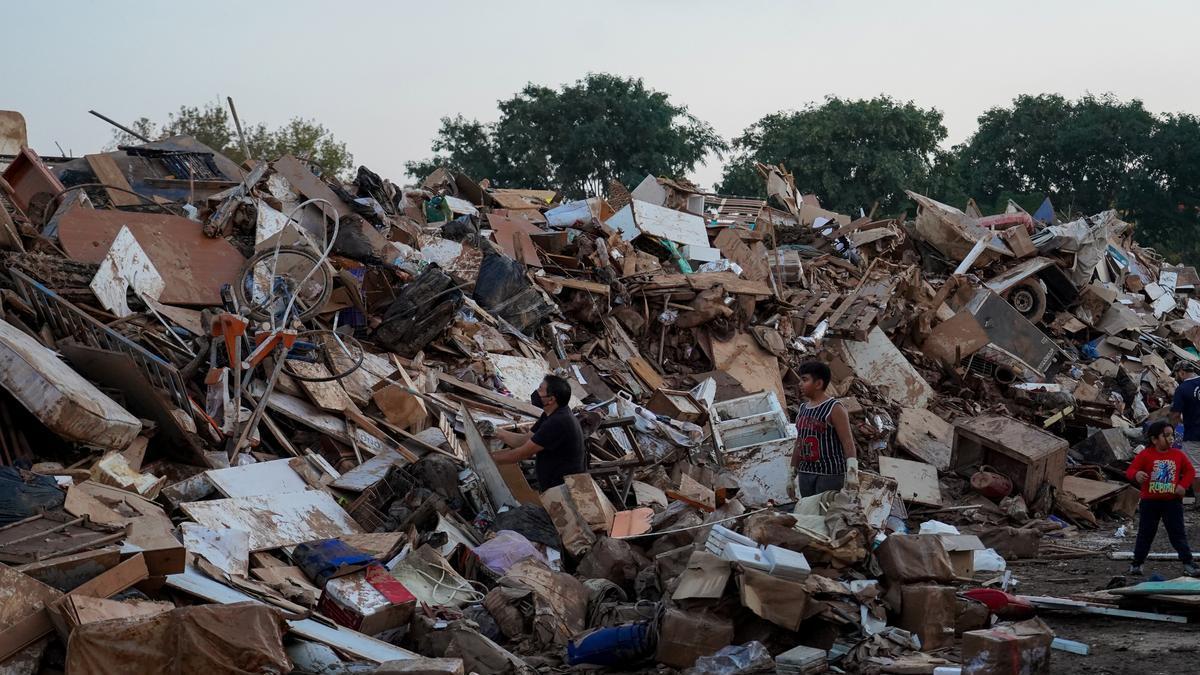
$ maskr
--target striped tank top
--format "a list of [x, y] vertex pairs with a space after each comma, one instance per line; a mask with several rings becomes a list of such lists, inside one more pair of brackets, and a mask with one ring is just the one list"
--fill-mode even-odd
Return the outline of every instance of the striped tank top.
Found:
[[836, 399], [831, 398], [813, 407], [806, 402], [801, 403], [796, 422], [799, 461], [797, 465], [797, 472], [804, 473], [834, 475], [846, 473], [846, 462], [842, 444], [833, 425], [830, 420], [833, 409], [840, 404]]

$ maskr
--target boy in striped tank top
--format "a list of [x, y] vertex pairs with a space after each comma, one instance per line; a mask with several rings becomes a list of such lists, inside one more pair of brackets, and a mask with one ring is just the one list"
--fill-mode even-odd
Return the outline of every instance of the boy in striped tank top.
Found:
[[856, 484], [858, 465], [854, 441], [845, 407], [825, 392], [832, 375], [826, 363], [813, 361], [802, 364], [799, 369], [801, 394], [803, 398], [796, 421], [798, 434], [791, 461], [791, 473], [788, 483], [789, 498], [805, 497], [833, 490], [839, 490], [847, 483]]

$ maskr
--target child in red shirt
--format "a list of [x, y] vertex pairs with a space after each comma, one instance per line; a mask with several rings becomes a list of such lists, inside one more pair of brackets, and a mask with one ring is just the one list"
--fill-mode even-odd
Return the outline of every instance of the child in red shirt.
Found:
[[1167, 531], [1171, 545], [1176, 551], [1187, 575], [1200, 576], [1200, 569], [1194, 563], [1185, 532], [1182, 497], [1195, 478], [1196, 470], [1186, 455], [1179, 449], [1172, 446], [1174, 430], [1167, 421], [1159, 421], [1151, 425], [1148, 432], [1150, 445], [1143, 449], [1134, 459], [1127, 470], [1127, 477], [1140, 487], [1139, 521], [1133, 561], [1128, 571], [1130, 575], [1139, 576], [1143, 573], [1142, 566], [1149, 552], [1161, 520]]

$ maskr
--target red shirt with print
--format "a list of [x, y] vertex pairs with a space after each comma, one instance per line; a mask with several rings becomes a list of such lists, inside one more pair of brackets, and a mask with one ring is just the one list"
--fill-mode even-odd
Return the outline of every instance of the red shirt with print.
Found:
[[1136, 480], [1136, 474], [1143, 471], [1147, 473], [1149, 479], [1139, 486], [1142, 500], [1167, 500], [1181, 498], [1175, 492], [1176, 487], [1190, 488], [1196, 475], [1196, 470], [1186, 455], [1179, 448], [1171, 448], [1163, 452], [1153, 447], [1147, 447], [1136, 456], [1127, 470], [1127, 477], [1132, 481]]

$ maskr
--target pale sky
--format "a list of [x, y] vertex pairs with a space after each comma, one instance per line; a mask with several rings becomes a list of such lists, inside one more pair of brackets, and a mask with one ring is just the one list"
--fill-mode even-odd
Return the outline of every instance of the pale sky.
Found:
[[[110, 139], [110, 126], [86, 113], [90, 107], [125, 123], [144, 115], [159, 121], [178, 108], [232, 96], [244, 121], [275, 126], [294, 116], [316, 118], [346, 142], [357, 163], [402, 182], [404, 161], [428, 157], [440, 117], [459, 113], [490, 122], [497, 118], [496, 102], [531, 82], [553, 86], [574, 81], [590, 71], [640, 77], [731, 139], [766, 113], [797, 108], [830, 95], [855, 98], [884, 94], [943, 111], [952, 144], [968, 137], [979, 114], [1022, 93], [1058, 92], [1071, 98], [1090, 92], [1142, 99], [1149, 110], [1200, 113], [1196, 27], [1200, 22], [1200, 2], [946, 2], [714, 2], [710, 1], [484, 2], [23, 2], [0, 0], [5, 64], [0, 70], [0, 109], [20, 110], [27, 119], [31, 147], [43, 154], [59, 155], [55, 142], [76, 155], [97, 151]], [[721, 175], [719, 159], [698, 169], [692, 177], [707, 188]]]

